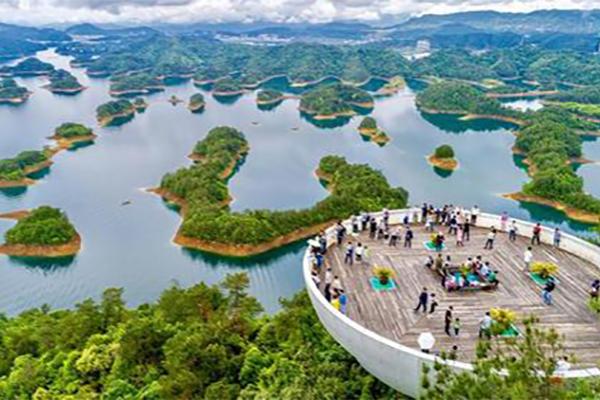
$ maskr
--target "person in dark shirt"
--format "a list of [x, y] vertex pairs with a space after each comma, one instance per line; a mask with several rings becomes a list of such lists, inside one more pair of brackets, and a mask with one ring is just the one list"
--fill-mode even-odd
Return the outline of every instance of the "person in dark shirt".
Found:
[[445, 313], [444, 322], [444, 329], [445, 333], [449, 336], [451, 336], [450, 329], [452, 322], [452, 315], [453, 307], [449, 306]]
[[430, 309], [429, 312], [430, 314], [434, 313], [436, 308], [438, 305], [438, 303], [435, 297], [436, 296], [433, 292], [430, 297], [431, 297]]
[[551, 278], [549, 278], [542, 292], [542, 298], [545, 304], [548, 305], [552, 305], [552, 291], [554, 290], [556, 285], [554, 280], [551, 276]]
[[419, 301], [417, 307], [415, 308], [415, 312], [418, 312], [421, 307], [423, 308], [423, 312], [427, 312], [428, 299], [429, 297], [426, 286], [425, 286], [419, 296]]

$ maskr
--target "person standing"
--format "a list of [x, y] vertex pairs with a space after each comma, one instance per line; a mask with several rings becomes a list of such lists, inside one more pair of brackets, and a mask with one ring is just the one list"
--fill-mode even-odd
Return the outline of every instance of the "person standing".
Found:
[[337, 242], [338, 246], [342, 244], [343, 242], [346, 231], [346, 229], [340, 220], [338, 222], [336, 225], [336, 232]]
[[533, 234], [531, 240], [531, 245], [536, 244], [540, 245], [541, 243], [541, 229], [542, 231], [541, 224], [539, 223], [537, 223], [533, 229]]
[[506, 232], [507, 230], [507, 226], [509, 217], [507, 212], [506, 211], [502, 213], [500, 218], [501, 230], [502, 232]]
[[377, 229], [377, 222], [375, 218], [373, 217], [370, 218], [369, 227], [369, 237], [372, 239], [374, 239], [376, 235]]
[[467, 218], [463, 226], [463, 232], [464, 240], [466, 241], [470, 241], [470, 223]]
[[450, 328], [452, 323], [452, 318], [453, 306], [449, 306], [445, 313], [444, 322], [444, 329], [445, 333], [449, 336], [451, 336]]
[[401, 233], [400, 230], [400, 228], [395, 228], [394, 230], [393, 228], [390, 234], [389, 246], [394, 247], [396, 247], [398, 239]]
[[362, 245], [363, 244], [359, 242], [356, 247], [354, 251], [355, 253], [355, 258], [357, 262], [362, 263], [363, 260], [364, 248]]
[[513, 242], [516, 241], [518, 229], [517, 225], [515, 220], [513, 220], [509, 228], [509, 240]]
[[432, 293], [431, 296], [431, 302], [429, 312], [430, 314], [434, 313], [436, 308], [438, 305], [438, 303], [435, 297], [436, 296], [435, 293]]
[[344, 291], [345, 290], [340, 289], [339, 291], [339, 295], [340, 311], [342, 314], [346, 314], [347, 306], [347, 297]]
[[550, 277], [547, 282], [542, 292], [542, 298], [545, 304], [548, 305], [552, 305], [552, 292], [555, 288], [556, 284], [555, 283], [554, 278]]
[[480, 210], [478, 206], [476, 205], [472, 208], [471, 213], [471, 222], [474, 226], [477, 224], [477, 220], [480, 213]]
[[325, 284], [324, 289], [324, 294], [327, 301], [330, 302], [331, 300], [331, 286], [333, 282], [333, 275], [330, 267], [326, 269], [324, 280]]
[[484, 336], [489, 339], [491, 338], [491, 333], [492, 319], [489, 312], [486, 312], [484, 317], [480, 320], [479, 327], [479, 333], [478, 335], [480, 339]]
[[487, 236], [486, 242], [484, 246], [484, 249], [492, 250], [497, 231], [496, 230], [493, 226]]
[[455, 318], [453, 323], [452, 325], [454, 332], [455, 336], [459, 336], [459, 334], [461, 326], [460, 318], [456, 317], [458, 318]]
[[532, 247], [530, 247], [532, 246], [528, 247], [524, 254], [524, 263], [525, 267], [524, 272], [527, 273], [529, 272], [529, 269], [533, 258]]
[[427, 311], [428, 300], [429, 296], [426, 287], [425, 286], [419, 296], [419, 301], [417, 307], [415, 308], [415, 312], [418, 312], [421, 307], [423, 308], [423, 312], [426, 313]]
[[456, 236], [456, 246], [459, 247], [463, 247], [464, 245], [463, 241], [464, 237], [464, 232], [462, 227], [463, 226], [459, 224], [457, 225]]
[[348, 242], [347, 246], [346, 247], [344, 262], [346, 264], [352, 265], [353, 264], [354, 256], [354, 247], [352, 243], [353, 242]]
[[405, 235], [404, 247], [407, 248], [412, 248], [412, 240], [414, 236], [412, 229], [409, 227], [406, 232]]
[[557, 226], [554, 231], [553, 238], [553, 243], [556, 248], [559, 248], [562, 236], [562, 234], [559, 228]]

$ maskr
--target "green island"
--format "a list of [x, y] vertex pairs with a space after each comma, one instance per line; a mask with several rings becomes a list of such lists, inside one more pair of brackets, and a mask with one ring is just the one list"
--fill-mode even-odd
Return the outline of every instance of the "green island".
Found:
[[190, 97], [188, 105], [188, 109], [194, 113], [197, 112], [204, 110], [205, 106], [205, 100], [203, 94], [199, 93], [195, 93]]
[[379, 89], [376, 94], [380, 96], [386, 96], [393, 95], [404, 89], [406, 87], [406, 83], [405, 79], [401, 76], [395, 76], [385, 82], [384, 86]]
[[455, 157], [455, 153], [453, 149], [450, 145], [445, 144], [439, 146], [435, 149], [434, 153], [427, 157], [428, 162], [432, 165], [443, 170], [449, 171], [453, 171], [457, 168], [459, 164]]
[[55, 129], [54, 135], [50, 138], [56, 141], [61, 148], [71, 148], [80, 143], [86, 143], [95, 141], [96, 136], [91, 128], [79, 123], [68, 122], [62, 124]]
[[183, 221], [174, 239], [175, 243], [187, 247], [224, 255], [243, 257], [262, 253], [315, 234], [335, 221], [363, 211], [370, 211], [385, 208], [403, 208], [407, 203], [408, 194], [403, 188], [392, 188], [382, 174], [366, 165], [350, 164], [342, 157], [328, 156], [321, 159], [316, 175], [326, 183], [331, 194], [310, 209], [282, 211], [254, 210], [232, 213], [227, 206], [231, 200], [226, 183], [249, 148], [243, 134], [231, 127], [218, 127], [211, 130], [206, 137], [196, 145], [192, 158], [196, 161], [192, 166], [164, 175], [159, 188], [150, 190], [166, 200], [179, 206]]
[[76, 94], [86, 89], [81, 85], [77, 78], [67, 71], [63, 69], [58, 69], [60, 70], [53, 71], [49, 76], [50, 83], [47, 85], [45, 87], [52, 92], [58, 94]]
[[13, 76], [26, 77], [33, 76], [37, 76], [48, 75], [53, 72], [55, 68], [52, 64], [40, 61], [38, 58], [30, 57], [23, 60], [13, 67], [9, 67], [7, 71]]
[[341, 117], [347, 117], [354, 116], [357, 112], [354, 108], [370, 109], [374, 107], [373, 97], [367, 92], [354, 86], [340, 83], [335, 83], [319, 86], [305, 93], [301, 96], [299, 108], [301, 112], [311, 115], [314, 119], [319, 120], [335, 119]]
[[42, 307], [2, 320], [3, 339], [0, 343], [0, 397], [8, 399], [95, 399], [197, 399], [218, 400], [296, 398], [379, 399], [395, 399], [399, 394], [367, 373], [327, 332], [320, 323], [305, 291], [282, 301], [282, 309], [274, 315], [264, 314], [261, 304], [248, 294], [249, 280], [247, 275], [240, 273], [226, 276], [218, 286], [200, 283], [188, 288], [173, 286], [164, 290], [155, 302], [127, 309], [123, 296], [123, 289], [111, 288], [105, 290], [98, 303], [88, 298], [70, 309], [52, 310]]
[[359, 133], [365, 138], [381, 146], [383, 146], [389, 142], [390, 140], [389, 136], [383, 131], [379, 129], [376, 121], [373, 117], [365, 116], [359, 125], [358, 128]]
[[148, 105], [148, 104], [144, 98], [138, 97], [132, 101], [132, 103], [136, 111], [140, 113], [144, 112], [147, 109]]
[[244, 89], [239, 81], [233, 78], [229, 77], [225, 77], [216, 81], [213, 86], [212, 92], [214, 96], [224, 96], [222, 97], [231, 96], [236, 96], [240, 95], [244, 93]]
[[283, 93], [277, 90], [269, 89], [265, 89], [258, 91], [256, 97], [256, 101], [258, 105], [272, 105], [277, 104], [283, 101], [287, 97]]
[[109, 92], [111, 96], [119, 97], [120, 96], [129, 96], [142, 95], [164, 90], [164, 84], [159, 78], [147, 73], [134, 73], [132, 74], [125, 74], [112, 78]]
[[34, 173], [49, 167], [52, 163], [51, 158], [55, 151], [47, 148], [41, 151], [34, 150], [24, 151], [12, 158], [4, 159], [0, 160], [0, 188], [22, 187], [31, 185], [36, 182], [27, 176]]
[[10, 78], [4, 78], [0, 80], [0, 104], [22, 104], [28, 99], [31, 94], [26, 88], [18, 85], [14, 79]]
[[5, 243], [0, 246], [0, 253], [12, 256], [41, 257], [62, 257], [75, 255], [81, 249], [81, 238], [65, 214], [58, 209], [47, 206], [41, 206], [30, 211], [8, 213], [5, 217], [17, 219], [17, 223], [5, 233]]
[[127, 121], [135, 116], [136, 108], [130, 101], [121, 98], [120, 100], [110, 101], [97, 107], [96, 112], [96, 117], [99, 124], [103, 127], [115, 124], [118, 124], [122, 121]]

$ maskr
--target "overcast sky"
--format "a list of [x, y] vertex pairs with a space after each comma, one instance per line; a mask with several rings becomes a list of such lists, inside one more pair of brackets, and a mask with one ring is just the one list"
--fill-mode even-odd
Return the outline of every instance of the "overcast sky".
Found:
[[184, 22], [205, 21], [209, 22], [266, 20], [282, 22], [326, 22], [337, 20], [357, 19], [369, 21], [429, 13], [438, 14], [470, 10], [489, 10], [523, 12], [541, 9], [559, 8], [564, 9], [583, 9], [600, 8], [600, 0], [524, 0], [518, 1], [504, 0], [369, 0], [0, 0], [0, 21], [35, 24], [89, 21], [94, 22]]

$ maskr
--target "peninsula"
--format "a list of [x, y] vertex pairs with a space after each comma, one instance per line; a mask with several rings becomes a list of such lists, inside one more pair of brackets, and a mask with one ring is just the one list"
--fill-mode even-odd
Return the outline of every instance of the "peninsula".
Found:
[[5, 254], [10, 256], [31, 257], [46, 257], [50, 258], [72, 256], [78, 253], [81, 247], [81, 238], [65, 214], [60, 210], [46, 206], [42, 206], [27, 212], [11, 213], [7, 216], [17, 219], [17, 224], [5, 233], [5, 243], [0, 246], [0, 254]]
[[367, 92], [351, 85], [339, 83], [320, 86], [307, 92], [301, 96], [299, 110], [310, 115], [317, 120], [322, 120], [335, 119], [341, 117], [348, 117], [353, 116], [357, 113], [355, 108], [369, 109], [374, 107], [373, 97]]
[[359, 134], [366, 139], [380, 146], [386, 145], [390, 140], [389, 136], [383, 131], [379, 129], [376, 120], [372, 117], [367, 116], [363, 118], [358, 128]]
[[0, 104], [22, 104], [28, 99], [31, 94], [26, 88], [18, 85], [14, 79], [10, 78], [3, 78], [0, 82]]
[[279, 103], [283, 101], [286, 97], [282, 92], [276, 90], [270, 89], [259, 90], [256, 97], [256, 103], [260, 106], [274, 105]]
[[103, 127], [119, 123], [121, 121], [126, 121], [130, 119], [135, 115], [136, 108], [129, 100], [124, 99], [114, 101], [110, 101], [97, 107], [96, 114], [98, 123]]

